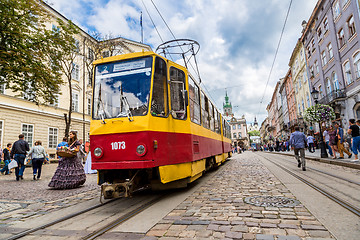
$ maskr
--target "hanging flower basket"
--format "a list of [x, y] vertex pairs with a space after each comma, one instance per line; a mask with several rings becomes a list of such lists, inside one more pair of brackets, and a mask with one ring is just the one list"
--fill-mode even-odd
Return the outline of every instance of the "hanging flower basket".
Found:
[[317, 104], [314, 106], [310, 107], [305, 110], [304, 115], [304, 119], [309, 122], [323, 122], [335, 119], [335, 113], [332, 107], [328, 106], [328, 105]]

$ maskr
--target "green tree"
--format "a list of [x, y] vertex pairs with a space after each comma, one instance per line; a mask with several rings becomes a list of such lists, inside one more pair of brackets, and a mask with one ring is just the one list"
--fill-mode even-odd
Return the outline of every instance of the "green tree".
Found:
[[52, 51], [54, 42], [52, 33], [50, 29], [46, 29], [45, 23], [49, 17], [41, 2], [37, 0], [2, 0], [0, 6], [0, 84], [5, 84], [6, 89], [11, 89], [16, 94], [36, 103], [53, 103], [62, 83], [61, 74], [57, 69], [57, 65], [48, 64], [48, 53]]
[[260, 131], [254, 130], [252, 132], [251, 130], [248, 134], [251, 136], [260, 136]]
[[69, 104], [68, 113], [64, 113], [65, 127], [65, 136], [68, 137], [71, 124], [71, 120], [73, 101], [73, 76], [75, 64], [75, 60], [77, 57], [81, 57], [81, 51], [80, 53], [81, 46], [79, 41], [73, 37], [80, 32], [79, 28], [70, 21], [64, 22], [58, 19], [58, 27], [52, 31], [51, 41], [52, 45], [51, 51], [47, 53], [51, 63], [57, 71], [62, 73], [65, 77], [68, 85], [69, 97]]

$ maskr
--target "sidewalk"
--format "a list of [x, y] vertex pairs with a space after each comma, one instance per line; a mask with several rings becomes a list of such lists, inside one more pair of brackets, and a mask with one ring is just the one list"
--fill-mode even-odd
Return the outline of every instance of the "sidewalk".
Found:
[[[312, 153], [307, 150], [305, 152], [305, 158], [311, 160], [337, 165], [351, 168], [360, 169], [360, 163], [359, 161], [355, 162], [351, 162], [351, 160], [354, 160], [354, 153], [350, 159], [344, 152], [344, 159], [339, 159], [339, 153], [336, 153], [337, 159], [332, 159], [330, 155], [328, 153], [328, 158], [321, 158], [321, 150], [316, 148], [314, 153]], [[283, 151], [277, 152], [275, 151], [271, 152], [267, 151], [267, 153], [278, 154], [280, 154], [290, 156], [294, 156], [294, 151], [290, 150], [291, 151], [287, 151], [281, 152]]]
[[218, 169], [216, 175], [185, 200], [153, 227], [147, 234], [146, 240], [156, 239], [250, 239], [275, 240], [326, 239], [333, 239], [330, 233], [294, 196], [262, 163], [252, 152], [245, 152], [241, 154], [234, 154], [233, 158]]

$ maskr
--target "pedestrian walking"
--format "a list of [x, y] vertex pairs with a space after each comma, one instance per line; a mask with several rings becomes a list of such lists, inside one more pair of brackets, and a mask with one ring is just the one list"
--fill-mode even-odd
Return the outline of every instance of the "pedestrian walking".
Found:
[[[86, 177], [83, 166], [79, 158], [77, 153], [74, 157], [63, 157], [59, 163], [54, 175], [51, 180], [48, 186], [57, 189], [69, 189], [78, 187], [84, 184], [86, 180]], [[78, 152], [80, 149], [80, 143], [77, 139], [76, 131], [71, 131], [69, 135], [70, 136], [69, 140], [68, 145], [70, 149]]]
[[340, 126], [338, 122], [336, 122], [335, 125], [337, 137], [337, 146], [339, 153], [340, 154], [339, 159], [344, 159], [344, 151], [348, 156], [350, 159], [352, 156], [352, 154], [346, 149], [345, 148], [343, 144], [344, 142], [344, 132], [342, 128]]
[[23, 179], [23, 175], [25, 168], [24, 161], [26, 156], [26, 152], [30, 150], [28, 143], [24, 140], [24, 135], [22, 134], [19, 135], [19, 140], [14, 143], [11, 150], [10, 157], [16, 161], [18, 165], [15, 169], [16, 180], [18, 181], [21, 179]]
[[323, 137], [325, 144], [329, 151], [330, 156], [333, 156], [333, 152], [331, 146], [329, 145], [330, 139], [330, 137], [328, 131], [329, 128], [327, 126], [323, 132]]
[[329, 144], [332, 150], [333, 154], [333, 155], [332, 159], [336, 159], [337, 158], [336, 156], [336, 152], [338, 152], [337, 143], [337, 138], [336, 129], [332, 126], [330, 126], [328, 131], [329, 137]]
[[348, 130], [348, 133], [351, 134], [352, 138], [352, 149], [354, 153], [356, 159], [351, 161], [359, 161], [358, 158], [358, 151], [360, 151], [360, 132], [359, 125], [358, 127], [355, 123], [355, 119], [350, 119], [349, 122], [350, 126]]
[[46, 155], [47, 155], [44, 148], [43, 149], [42, 142], [40, 141], [36, 141], [35, 144], [35, 146], [31, 148], [30, 152], [28, 153], [28, 157], [32, 159], [33, 176], [33, 180], [39, 180], [41, 176], [41, 172], [43, 163], [46, 161]]
[[[291, 146], [294, 151], [295, 157], [298, 163], [298, 165], [299, 169], [302, 165], [302, 170], [305, 171], [306, 171], [305, 155], [305, 149], [307, 145], [307, 139], [304, 133], [302, 132], [300, 132], [300, 128], [299, 127], [295, 127], [295, 132], [292, 133], [290, 137], [290, 144]], [[300, 157], [299, 155], [300, 153]]]
[[12, 145], [11, 143], [8, 143], [6, 148], [3, 149], [3, 160], [5, 165], [4, 166], [0, 171], [1, 171], [1, 173], [6, 175], [10, 174], [8, 167], [8, 165], [10, 162], [11, 161], [10, 154], [11, 149]]
[[310, 134], [307, 138], [308, 148], [309, 152], [313, 152], [311, 153], [315, 152], [314, 141], [315, 140], [313, 136], [311, 135]]

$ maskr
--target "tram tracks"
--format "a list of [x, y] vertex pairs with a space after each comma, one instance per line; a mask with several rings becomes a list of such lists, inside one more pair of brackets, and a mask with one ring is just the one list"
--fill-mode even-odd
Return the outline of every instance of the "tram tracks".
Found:
[[[61, 224], [66, 225], [66, 222], [83, 215], [88, 214], [92, 211], [99, 209], [104, 208], [112, 202], [114, 210], [118, 209], [118, 205], [125, 205], [121, 208], [128, 210], [122, 212], [116, 213], [120, 216], [114, 220], [108, 223], [103, 226], [99, 227], [95, 230], [86, 230], [86, 232], [91, 232], [85, 236], [78, 238], [81, 239], [95, 239], [100, 236], [126, 221], [142, 212], [146, 209], [158, 202], [165, 197], [166, 193], [158, 196], [152, 197], [148, 197], [144, 200], [140, 200], [132, 206], [130, 204], [132, 198], [127, 198], [113, 199], [108, 201], [104, 203], [98, 204], [76, 212], [67, 215], [63, 217], [57, 219], [45, 224], [23, 231], [12, 236], [7, 238], [7, 240], [13, 240], [22, 238], [27, 236], [31, 234], [36, 234], [37, 231], [44, 230], [57, 225]], [[90, 229], [93, 226], [89, 226]], [[110, 212], [112, 211], [110, 207]], [[99, 217], [99, 222], [101, 221]], [[106, 212], [106, 210], [103, 211]]]
[[[341, 197], [327, 190], [323, 187], [320, 186], [320, 184], [316, 184], [308, 180], [311, 178], [306, 176], [305, 172], [301, 174], [302, 176], [298, 173], [297, 172], [283, 166], [267, 157], [262, 154], [257, 154], [258, 156], [263, 158], [270, 162], [276, 166], [289, 174], [307, 185], [319, 192], [325, 196], [338, 204], [357, 216], [360, 217], [360, 209], [353, 204], [345, 200]], [[328, 176], [348, 182], [357, 186], [360, 186], [359, 182], [354, 181], [340, 176], [323, 171], [317, 169], [311, 168], [307, 166], [307, 169], [314, 171], [319, 172]]]

